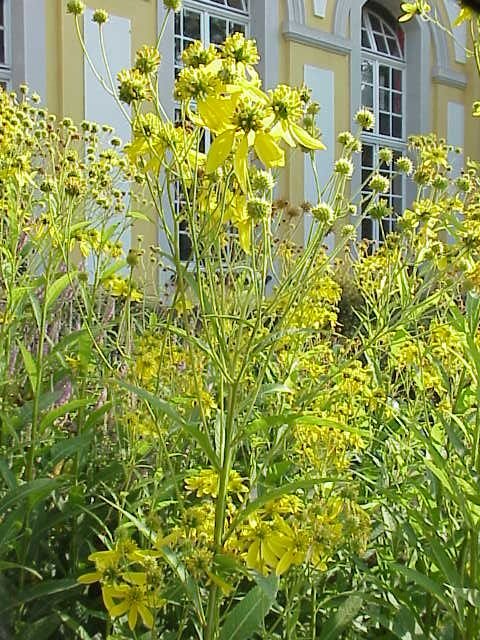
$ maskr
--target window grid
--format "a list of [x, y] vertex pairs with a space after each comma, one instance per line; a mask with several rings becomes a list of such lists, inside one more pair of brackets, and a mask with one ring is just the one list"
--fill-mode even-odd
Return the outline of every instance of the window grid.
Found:
[[378, 167], [378, 152], [383, 147], [390, 147], [393, 151], [394, 159], [392, 167], [383, 164], [378, 171], [390, 179], [390, 192], [379, 196], [385, 199], [393, 210], [392, 216], [378, 221], [367, 217], [361, 223], [361, 237], [372, 241], [377, 245], [382, 242], [385, 236], [394, 230], [396, 217], [401, 213], [404, 203], [405, 181], [403, 176], [393, 177], [393, 168], [395, 161], [406, 149], [405, 112], [406, 99], [405, 92], [405, 72], [403, 31], [379, 8], [377, 13], [370, 4], [362, 13], [362, 45], [363, 53], [361, 65], [361, 100], [362, 106], [368, 107], [376, 117], [373, 131], [365, 131], [362, 136], [362, 197], [368, 205], [371, 193], [364, 184], [369, 174]]
[[[396, 58], [403, 61], [405, 60], [404, 42], [404, 32], [395, 22], [388, 20], [388, 16], [381, 16], [376, 11], [366, 8], [362, 13], [362, 48], [370, 50], [378, 54], [386, 56], [390, 58]], [[381, 6], [378, 10], [381, 11]]]
[[[235, 32], [240, 32], [248, 36], [249, 26], [248, 0], [205, 0], [201, 2], [192, 1], [184, 4], [182, 11], [175, 14], [174, 35], [175, 52], [174, 57], [174, 71], [175, 79], [183, 66], [182, 53], [193, 41], [200, 40], [205, 47], [211, 44], [219, 46], [227, 36]], [[191, 241], [188, 231], [188, 225], [186, 221], [180, 222], [179, 240], [180, 258], [184, 261], [188, 261], [191, 256]], [[175, 189], [175, 206], [177, 213], [182, 205], [182, 198], [180, 185], [176, 184]], [[210, 141], [207, 139], [202, 142], [202, 151], [207, 151]], [[175, 112], [176, 120], [180, 116], [180, 111], [177, 105]]]

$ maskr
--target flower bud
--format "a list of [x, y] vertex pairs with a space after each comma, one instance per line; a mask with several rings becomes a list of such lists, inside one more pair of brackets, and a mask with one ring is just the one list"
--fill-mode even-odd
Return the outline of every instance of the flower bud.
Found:
[[67, 5], [67, 13], [70, 13], [76, 16], [82, 15], [85, 9], [85, 5], [83, 1], [81, 0], [68, 0]]
[[103, 9], [96, 9], [94, 13], [92, 19], [92, 21], [100, 25], [101, 25], [107, 22], [109, 15], [107, 11]]

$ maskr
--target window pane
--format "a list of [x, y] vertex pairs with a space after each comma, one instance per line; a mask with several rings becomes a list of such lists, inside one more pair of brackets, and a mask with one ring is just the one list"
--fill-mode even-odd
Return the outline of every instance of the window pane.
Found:
[[181, 55], [182, 53], [182, 43], [180, 39], [176, 39], [175, 42], [175, 65], [179, 67], [182, 63]]
[[367, 218], [362, 221], [362, 232], [361, 234], [363, 239], [373, 240], [373, 227], [372, 220], [368, 218]]
[[392, 110], [393, 112], [398, 114], [402, 114], [402, 95], [398, 93], [393, 93], [392, 96]]
[[361, 43], [362, 47], [369, 49], [371, 49], [372, 48], [369, 36], [366, 30], [362, 29], [361, 35], [362, 35]]
[[188, 10], [183, 10], [183, 22], [184, 36], [196, 40], [201, 40], [201, 17], [200, 13], [195, 12]]
[[384, 36], [376, 33], [374, 33], [374, 36], [377, 49], [379, 52], [388, 54], [388, 51], [386, 41]]
[[221, 44], [225, 39], [227, 35], [227, 21], [223, 18], [211, 16], [209, 20], [210, 28], [210, 42], [214, 44]]
[[396, 138], [402, 138], [402, 118], [397, 116], [393, 116], [392, 119], [392, 136]]
[[384, 89], [380, 89], [379, 94], [379, 106], [380, 110], [386, 111], [390, 111], [391, 110], [390, 103], [390, 93], [389, 91]]
[[364, 144], [362, 148], [362, 167], [371, 168], [373, 168], [374, 157], [373, 154], [373, 146]]
[[382, 28], [380, 22], [377, 17], [373, 14], [369, 12], [369, 16], [372, 28], [375, 31], [382, 33]]
[[373, 84], [373, 67], [372, 63], [366, 60], [363, 60], [361, 66], [362, 78], [362, 82]]
[[382, 135], [390, 136], [391, 135], [390, 126], [390, 114], [380, 113], [379, 122], [379, 133]]
[[234, 9], [243, 10], [244, 10], [244, 5], [243, 0], [228, 0], [228, 6]]
[[392, 56], [396, 57], [400, 57], [400, 52], [398, 46], [397, 41], [389, 38], [388, 41], [389, 51]]
[[5, 64], [6, 60], [5, 51], [5, 37], [4, 30], [0, 28], [0, 64]]
[[174, 24], [175, 35], [176, 34], [181, 34], [181, 16], [182, 16], [181, 12], [177, 12], [179, 13], [175, 13]]
[[373, 108], [373, 87], [368, 85], [364, 85], [366, 86], [362, 86], [362, 106]]
[[392, 183], [392, 194], [401, 196], [403, 191], [402, 186], [402, 180], [403, 180], [401, 175], [397, 175], [393, 178]]
[[180, 222], [179, 242], [179, 246], [180, 260], [184, 261], [189, 260], [191, 256], [192, 246], [192, 242], [188, 234], [188, 225], [187, 221]]
[[401, 71], [397, 69], [392, 69], [392, 88], [398, 91], [402, 91], [402, 71]]
[[231, 23], [230, 21], [229, 28], [229, 34], [237, 32], [242, 33], [246, 36], [245, 30], [245, 26], [244, 24], [236, 23]]
[[5, 5], [4, 0], [0, 0], [0, 25], [4, 27], [5, 23], [4, 3]]
[[385, 87], [390, 87], [390, 67], [384, 65], [380, 65], [379, 70], [379, 80], [380, 86]]
[[401, 215], [403, 212], [403, 200], [401, 196], [395, 196], [391, 198], [392, 202], [392, 207], [396, 215]]
[[386, 219], [382, 219], [381, 224], [382, 229], [381, 230], [381, 238], [383, 238], [393, 231], [393, 221], [388, 218], [384, 218]]

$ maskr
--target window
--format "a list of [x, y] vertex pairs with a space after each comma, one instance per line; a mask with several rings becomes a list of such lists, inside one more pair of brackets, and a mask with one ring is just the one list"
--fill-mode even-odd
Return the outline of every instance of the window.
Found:
[[[378, 152], [383, 147], [390, 147], [394, 153], [394, 159], [403, 153], [406, 147], [405, 116], [405, 43], [404, 32], [395, 20], [381, 7], [368, 1], [362, 12], [362, 24], [361, 99], [362, 105], [371, 109], [375, 116], [375, 125], [373, 131], [365, 132], [362, 137], [362, 196], [368, 201], [370, 193], [364, 181], [374, 168], [378, 167]], [[390, 193], [383, 195], [392, 209], [392, 215], [381, 220], [365, 219], [362, 224], [362, 238], [369, 239], [378, 244], [389, 233], [394, 230], [396, 217], [401, 213], [404, 203], [404, 176], [396, 176], [392, 181], [393, 167], [382, 163], [379, 172], [391, 180]]]
[[202, 41], [204, 45], [214, 44], [218, 45], [224, 41], [227, 35], [236, 32], [247, 34], [249, 18], [248, 0], [211, 0], [193, 1], [185, 2], [182, 11], [175, 15], [175, 73], [177, 74], [182, 65], [181, 57], [183, 50], [196, 40]]
[[[248, 35], [249, 29], [249, 0], [190, 0], [184, 2], [182, 10], [175, 15], [174, 35], [175, 57], [175, 78], [182, 67], [182, 53], [194, 40], [199, 40], [206, 46], [211, 44], [218, 45], [222, 43], [228, 35], [238, 32]], [[191, 254], [191, 242], [188, 232], [187, 222], [180, 222], [180, 235], [179, 242], [180, 258], [185, 261], [189, 261]], [[181, 206], [181, 196], [179, 185], [177, 185], [175, 197], [175, 205], [179, 210]], [[208, 147], [209, 140], [205, 140], [204, 146]]]
[[10, 85], [11, 73], [10, 50], [10, 32], [9, 28], [10, 24], [10, 5], [9, 0], [0, 0], [0, 87], [7, 89]]

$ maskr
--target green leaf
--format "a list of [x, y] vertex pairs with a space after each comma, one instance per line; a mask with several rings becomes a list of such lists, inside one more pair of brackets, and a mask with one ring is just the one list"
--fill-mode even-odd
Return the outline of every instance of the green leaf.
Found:
[[10, 609], [19, 605], [39, 599], [43, 599], [66, 591], [80, 588], [81, 586], [74, 578], [66, 578], [64, 579], [45, 581], [39, 584], [26, 588], [16, 597], [14, 602], [10, 603], [6, 606], [0, 606], [0, 615], [4, 613]]
[[59, 478], [38, 478], [22, 485], [7, 493], [0, 502], [0, 513], [4, 514], [6, 510], [13, 506], [17, 506], [20, 501], [28, 498], [31, 506], [51, 493], [56, 488], [66, 480]]
[[52, 614], [31, 622], [30, 620], [22, 631], [22, 640], [47, 640], [50, 638], [54, 638], [56, 633], [58, 632], [59, 624], [59, 620], [57, 614]]
[[272, 606], [275, 600], [278, 587], [278, 579], [275, 575], [268, 578], [257, 577], [257, 586], [250, 590], [234, 608], [229, 612], [224, 621], [220, 633], [220, 640], [249, 640], [261, 627], [265, 618]]
[[89, 431], [75, 437], [63, 439], [56, 443], [51, 450], [51, 463], [54, 464], [59, 461], [76, 455], [81, 451], [87, 448], [90, 444], [93, 437], [93, 432]]
[[456, 587], [462, 585], [462, 579], [457, 570], [454, 563], [444, 548], [443, 544], [440, 544], [437, 539], [431, 539], [428, 546], [434, 559], [435, 563], [442, 573], [444, 578], [444, 582]]
[[92, 640], [91, 636], [87, 632], [82, 625], [64, 612], [59, 611], [57, 614], [64, 624], [73, 631], [75, 632], [75, 636], [81, 640]]
[[321, 633], [318, 640], [333, 640], [336, 638], [348, 627], [358, 614], [363, 604], [363, 598], [358, 595], [351, 595], [341, 604], [337, 610], [322, 628]]
[[429, 593], [434, 596], [434, 597], [451, 611], [445, 591], [444, 587], [429, 577], [421, 573], [415, 569], [394, 563], [393, 565], [394, 569], [403, 575], [409, 581], [413, 582], [425, 592]]
[[0, 560], [0, 572], [8, 570], [16, 569], [28, 572], [30, 573], [40, 580], [42, 580], [42, 576], [35, 570], [31, 568], [17, 563], [6, 561]]
[[55, 301], [67, 287], [71, 283], [75, 273], [68, 272], [57, 278], [48, 288], [45, 297], [45, 308], [48, 309]]
[[41, 433], [58, 418], [76, 410], [76, 409], [93, 404], [93, 399], [75, 399], [71, 401], [54, 408], [44, 415], [41, 420], [39, 426], [39, 433]]
[[282, 383], [274, 383], [270, 384], [266, 384], [261, 387], [260, 391], [260, 395], [262, 396], [276, 394], [290, 394], [295, 393], [293, 389], [287, 385]]
[[35, 391], [37, 384], [37, 378], [38, 374], [37, 370], [37, 366], [33, 357], [23, 343], [24, 342], [20, 342], [19, 345], [23, 360], [26, 372], [31, 385], [32, 391]]
[[0, 458], [0, 473], [3, 478], [5, 483], [10, 490], [14, 489], [17, 485], [17, 481], [15, 475], [9, 466], [4, 458]]
[[130, 211], [125, 215], [130, 218], [137, 220], [139, 220], [149, 222], [153, 222], [152, 218], [141, 212], [137, 211]]

